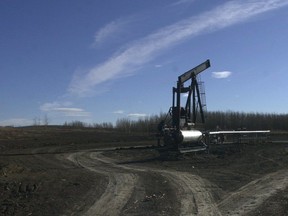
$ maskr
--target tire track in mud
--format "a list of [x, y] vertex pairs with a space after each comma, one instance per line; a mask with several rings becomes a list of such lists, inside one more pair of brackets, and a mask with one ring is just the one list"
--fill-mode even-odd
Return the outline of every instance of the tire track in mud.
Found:
[[101, 196], [84, 214], [88, 216], [91, 215], [108, 215], [115, 216], [120, 214], [122, 209], [125, 205], [129, 199], [133, 191], [139, 176], [135, 175], [137, 174], [121, 172], [120, 170], [117, 171], [112, 169], [107, 166], [103, 166], [102, 162], [98, 160], [91, 160], [91, 153], [87, 152], [78, 152], [80, 153], [75, 153], [68, 155], [67, 159], [73, 162], [78, 166], [85, 168], [93, 172], [96, 172], [100, 174], [108, 177], [108, 184], [104, 192]]
[[213, 216], [222, 215], [218, 209], [210, 190], [206, 189], [214, 186], [207, 183], [199, 176], [188, 173], [175, 171], [162, 170], [153, 168], [133, 166], [131, 165], [118, 165], [115, 161], [98, 153], [93, 154], [92, 158], [100, 160], [104, 163], [110, 164], [111, 166], [118, 167], [123, 169], [135, 171], [146, 172], [151, 171], [157, 173], [165, 178], [170, 181], [173, 187], [176, 192], [177, 196], [174, 200], [180, 200], [180, 215], [201, 215], [206, 216], [210, 215]]
[[218, 206], [221, 211], [223, 215], [247, 215], [250, 211], [254, 210], [262, 204], [267, 199], [271, 196], [275, 194], [280, 190], [284, 190], [288, 185], [288, 170], [281, 170], [276, 172], [268, 174], [247, 184], [239, 189], [239, 190], [229, 195], [220, 202]]
[[81, 152], [72, 154], [67, 157], [77, 165], [109, 177], [109, 181], [108, 186], [100, 198], [88, 210], [85, 215], [119, 215], [130, 198], [135, 189], [137, 193], [136, 185], [140, 177], [139, 173], [143, 172], [147, 173], [152, 172], [162, 176], [169, 181], [172, 188], [176, 193], [176, 197], [171, 198], [180, 203], [179, 215], [184, 215], [231, 215], [246, 215], [251, 211], [256, 209], [267, 199], [278, 191], [285, 189], [288, 185], [288, 170], [283, 170], [266, 175], [249, 183], [238, 190], [229, 194], [220, 202], [216, 203], [212, 194], [213, 189], [214, 191], [218, 187], [212, 184], [198, 176], [190, 173], [170, 170], [163, 170], [142, 166], [118, 164], [118, 161], [112, 159], [104, 156], [99, 152]]
[[157, 170], [159, 172], [173, 183], [175, 188], [178, 188], [179, 192], [178, 197], [181, 201], [181, 208], [180, 215], [200, 215], [207, 216], [209, 215], [214, 216], [221, 215], [218, 209], [210, 190], [206, 189], [212, 187], [206, 184], [201, 177], [187, 173], [183, 172], [171, 171], [165, 171]]

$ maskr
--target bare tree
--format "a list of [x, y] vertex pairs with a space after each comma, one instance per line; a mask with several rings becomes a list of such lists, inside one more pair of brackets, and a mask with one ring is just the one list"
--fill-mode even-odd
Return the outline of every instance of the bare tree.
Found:
[[41, 121], [39, 117], [35, 117], [33, 120], [33, 126], [39, 126], [41, 123]]
[[45, 114], [45, 116], [43, 118], [43, 125], [47, 126], [49, 124], [49, 120], [47, 114]]

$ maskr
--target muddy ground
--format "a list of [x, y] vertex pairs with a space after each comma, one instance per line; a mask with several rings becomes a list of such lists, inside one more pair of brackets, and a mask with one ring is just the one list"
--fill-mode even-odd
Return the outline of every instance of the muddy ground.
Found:
[[[210, 154], [204, 153], [192, 153], [178, 156], [161, 154], [154, 149], [120, 149], [119, 147], [139, 145], [150, 145], [155, 143], [152, 136], [137, 134], [127, 134], [113, 131], [90, 129], [81, 129], [57, 127], [29, 127], [25, 128], [0, 128], [0, 215], [251, 215], [288, 215], [288, 142], [276, 142], [243, 144], [240, 150], [231, 146], [218, 146], [211, 149]], [[286, 137], [272, 136], [273, 140], [286, 139]], [[117, 150], [109, 149], [118, 146]]]

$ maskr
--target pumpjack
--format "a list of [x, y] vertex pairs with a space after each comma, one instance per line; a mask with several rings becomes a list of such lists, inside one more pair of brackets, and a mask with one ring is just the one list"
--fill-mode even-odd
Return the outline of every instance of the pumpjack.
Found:
[[[184, 73], [178, 77], [177, 86], [172, 89], [173, 94], [172, 101], [172, 105], [169, 110], [164, 120], [161, 121], [158, 126], [158, 145], [161, 145], [161, 140], [165, 141], [164, 142], [164, 147], [169, 150], [175, 150], [181, 153], [200, 151], [206, 150], [207, 146], [204, 141], [204, 134], [197, 127], [197, 125], [205, 123], [204, 110], [204, 104], [202, 100], [203, 92], [200, 91], [201, 84], [198, 80], [197, 75], [203, 71], [210, 67], [210, 60], [206, 60], [206, 61], [192, 69]], [[181, 102], [181, 98], [186, 98], [187, 96], [186, 103]], [[190, 80], [190, 85], [185, 87], [185, 83]], [[200, 121], [197, 119], [200, 115]]]

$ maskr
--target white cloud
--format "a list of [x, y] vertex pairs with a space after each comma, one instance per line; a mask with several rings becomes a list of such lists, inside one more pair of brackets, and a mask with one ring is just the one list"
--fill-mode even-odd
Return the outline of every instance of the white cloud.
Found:
[[80, 108], [76, 108], [64, 107], [60, 107], [58, 108], [54, 108], [53, 111], [66, 112], [83, 112], [84, 110]]
[[124, 111], [122, 110], [116, 110], [118, 111], [114, 111], [113, 114], [124, 114]]
[[228, 71], [223, 71], [221, 72], [212, 72], [212, 76], [213, 78], [222, 79], [227, 78], [232, 75], [232, 72]]
[[173, 3], [172, 2], [172, 6], [175, 6], [185, 4], [189, 4], [194, 2], [196, 0], [179, 0], [177, 1]]
[[102, 28], [95, 34], [95, 38], [94, 45], [102, 42], [109, 39], [112, 35], [117, 34], [122, 28], [124, 24], [125, 23], [119, 20], [117, 20], [112, 22], [111, 22]]
[[0, 126], [16, 126], [14, 127], [21, 126], [26, 126], [33, 125], [33, 120], [29, 119], [21, 118], [11, 118], [13, 119], [9, 119], [1, 121], [0, 122]]
[[129, 116], [127, 117], [141, 118], [146, 117], [149, 115], [142, 113], [131, 113], [127, 115]]
[[80, 108], [64, 107], [60, 107], [58, 108], [54, 108], [52, 111], [60, 113], [62, 113], [66, 116], [73, 117], [85, 117], [90, 116], [90, 113], [85, 111], [84, 110]]
[[40, 110], [46, 112], [53, 111], [53, 109], [58, 108], [64, 106], [70, 106], [73, 104], [70, 102], [61, 102], [56, 101], [49, 103], [45, 103], [40, 106]]
[[70, 107], [66, 107], [73, 105], [69, 102], [53, 102], [51, 103], [46, 103], [40, 106], [40, 110], [44, 112], [48, 112], [56, 114], [60, 114], [69, 117], [87, 117], [91, 115], [90, 113], [85, 111], [84, 109], [80, 108]]
[[198, 16], [194, 16], [161, 29], [143, 38], [138, 40], [129, 46], [124, 50], [118, 52], [111, 57], [107, 61], [92, 68], [81, 75], [74, 75], [69, 87], [68, 91], [73, 94], [80, 96], [86, 96], [86, 94], [91, 92], [96, 85], [111, 80], [131, 75], [138, 69], [151, 60], [162, 51], [188, 39], [190, 39], [200, 34], [207, 33], [214, 31], [245, 21], [254, 16], [265, 12], [285, 6], [288, 4], [288, 0], [249, 0], [243, 1], [230, 1], [210, 11], [204, 13]]
[[110, 23], [98, 31], [95, 35], [95, 43], [98, 43], [104, 40], [112, 34], [116, 32], [119, 28], [119, 26], [116, 21], [114, 21]]
[[136, 22], [137, 21], [137, 17], [133, 16], [129, 16], [127, 17], [118, 19], [111, 22], [106, 25], [98, 30], [95, 34], [94, 39], [94, 41], [92, 45], [94, 47], [102, 43], [109, 42], [110, 44], [111, 40], [118, 39], [124, 35], [126, 35], [128, 26]]
[[182, 97], [187, 98], [189, 95], [189, 93], [184, 93], [183, 92]]
[[161, 64], [157, 64], [156, 63], [155, 68], [161, 68], [163, 66]]

